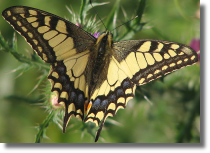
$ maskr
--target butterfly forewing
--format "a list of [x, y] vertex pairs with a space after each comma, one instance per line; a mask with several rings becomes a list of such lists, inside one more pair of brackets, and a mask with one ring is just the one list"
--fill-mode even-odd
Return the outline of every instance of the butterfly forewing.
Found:
[[[124, 71], [135, 84], [140, 85], [144, 84], [159, 77], [188, 65], [191, 65], [199, 60], [196, 52], [188, 46], [178, 43], [171, 42], [167, 41], [155, 40], [131, 40], [129, 41], [123, 41], [114, 43], [115, 55], [116, 59], [118, 60], [119, 64]], [[123, 54], [120, 55], [118, 54], [123, 51]]]
[[49, 63], [54, 63], [57, 61], [63, 60], [76, 54], [84, 51], [90, 48], [96, 40], [93, 36], [83, 30], [70, 22], [50, 13], [46, 12], [36, 9], [28, 7], [20, 6], [14, 6], [7, 9], [3, 11], [2, 15], [28, 42], [34, 49], [43, 60]]
[[79, 116], [82, 120], [84, 116], [84, 103], [88, 96], [88, 85], [86, 82], [86, 68], [90, 53], [90, 49], [92, 45], [96, 43], [96, 38], [80, 28], [68, 21], [50, 13], [40, 10], [28, 7], [20, 6], [14, 6], [7, 9], [3, 11], [2, 15], [27, 41], [44, 61], [51, 64], [51, 69], [50, 73], [48, 77], [52, 85], [52, 90], [58, 97], [58, 103], [64, 103], [66, 110], [65, 109], [64, 126], [64, 131], [67, 124], [72, 115]]

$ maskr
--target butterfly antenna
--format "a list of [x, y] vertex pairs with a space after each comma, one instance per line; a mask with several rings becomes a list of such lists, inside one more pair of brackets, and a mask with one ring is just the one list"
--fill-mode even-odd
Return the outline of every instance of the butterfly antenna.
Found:
[[130, 20], [116, 27], [112, 30], [110, 31], [113, 31], [121, 26], [126, 24], [135, 19], [139, 17], [141, 15], [138, 15], [136, 16]]
[[107, 32], [107, 28], [102, 20], [94, 8], [92, 4], [92, 0], [89, 0], [89, 2], [91, 5], [95, 13], [99, 19], [102, 23], [106, 30]]

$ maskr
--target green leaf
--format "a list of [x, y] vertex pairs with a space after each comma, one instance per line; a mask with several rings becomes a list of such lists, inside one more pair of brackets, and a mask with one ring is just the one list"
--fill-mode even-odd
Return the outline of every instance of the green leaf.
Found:
[[145, 7], [146, 3], [146, 0], [140, 0], [137, 10], [136, 15], [139, 17], [134, 20], [135, 22], [134, 21], [135, 25], [136, 25], [140, 24], [142, 17]]
[[38, 87], [42, 82], [42, 81], [46, 79], [48, 75], [48, 73], [43, 74], [41, 77], [40, 77], [38, 82], [36, 84], [34, 88], [30, 91], [28, 95], [32, 93], [34, 90], [38, 88]]
[[179, 0], [174, 0], [175, 5], [178, 11], [183, 18], [189, 21], [190, 21], [190, 20], [187, 15], [186, 15], [184, 11], [181, 7], [180, 2]]
[[53, 119], [55, 113], [56, 112], [52, 110], [47, 117], [44, 122], [37, 127], [38, 131], [37, 135], [36, 136], [35, 143], [40, 143], [42, 138], [44, 138], [46, 134], [45, 133], [46, 130], [49, 125], [49, 124]]
[[83, 25], [83, 21], [85, 15], [86, 17], [86, 13], [84, 12], [84, 8], [87, 1], [88, 0], [81, 0], [81, 4], [79, 13], [81, 25]]
[[17, 49], [17, 40], [16, 33], [14, 32], [12, 44], [12, 49], [16, 51], [17, 51], [18, 47]]
[[7, 42], [6, 42], [0, 32], [0, 43], [1, 51], [9, 52], [10, 51], [10, 47]]
[[84, 10], [86, 11], [84, 12], [87, 12], [94, 7], [99, 6], [101, 6], [109, 3], [110, 2], [106, 2], [100, 3], [94, 2], [94, 4], [93, 2], [91, 6], [91, 4], [86, 5]]
[[107, 17], [107, 21], [106, 19], [105, 25], [107, 29], [111, 30], [115, 28], [114, 25], [117, 25], [115, 24], [116, 22], [116, 18], [117, 18], [120, 6], [120, 2], [121, 1], [117, 0], [109, 15]]
[[161, 38], [161, 39], [170, 41], [170, 38], [169, 38], [161, 33], [157, 28], [153, 27], [152, 29], [154, 33], [157, 33], [155, 34]]
[[123, 31], [125, 31], [121, 36], [116, 38], [117, 41], [123, 40], [127, 40], [132, 38], [137, 32], [143, 29], [143, 26], [147, 23], [140, 23], [143, 15], [144, 9], [146, 4], [146, 0], [141, 0], [138, 5], [136, 14], [135, 18], [133, 18], [129, 20], [128, 19], [126, 12], [123, 9], [124, 15], [125, 17], [128, 21], [123, 24], [125, 27], [127, 29]]
[[10, 95], [5, 97], [4, 98], [4, 99], [9, 100], [14, 102], [14, 101], [22, 103], [23, 102], [27, 103], [28, 104], [32, 104], [45, 102], [39, 99], [41, 98], [34, 98], [32, 99], [25, 97], [17, 95]]

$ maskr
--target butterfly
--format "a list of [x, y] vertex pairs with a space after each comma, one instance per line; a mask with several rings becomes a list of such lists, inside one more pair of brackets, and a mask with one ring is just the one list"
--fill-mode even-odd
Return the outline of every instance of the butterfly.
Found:
[[69, 121], [72, 116], [78, 117], [85, 122], [91, 121], [95, 123], [99, 128], [96, 135], [95, 141], [97, 141], [105, 121], [108, 116], [114, 116], [120, 108], [125, 108], [129, 100], [134, 97], [135, 89], [137, 85], [142, 85], [173, 71], [188, 65], [191, 65], [198, 61], [198, 55], [193, 49], [183, 44], [168, 41], [156, 40], [133, 40], [114, 42], [111, 33], [107, 31], [102, 34], [97, 38], [85, 31], [81, 28], [70, 22], [53, 14], [34, 8], [23, 6], [14, 6], [8, 8], [3, 11], [2, 15], [26, 40], [44, 61], [51, 64], [51, 69], [48, 78], [51, 83], [52, 87], [51, 91], [57, 95], [59, 103], [65, 105], [65, 113], [63, 125], [63, 131], [64, 133]]

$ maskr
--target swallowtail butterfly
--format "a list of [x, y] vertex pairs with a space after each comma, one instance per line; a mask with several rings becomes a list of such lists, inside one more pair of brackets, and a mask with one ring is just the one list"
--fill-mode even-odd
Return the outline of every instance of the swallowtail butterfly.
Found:
[[63, 133], [72, 115], [78, 117], [85, 122], [91, 121], [96, 123], [99, 127], [95, 141], [97, 141], [106, 118], [115, 115], [118, 109], [125, 108], [128, 101], [134, 97], [136, 85], [142, 85], [173, 71], [188, 65], [191, 65], [198, 61], [197, 53], [191, 48], [182, 44], [173, 42], [158, 40], [133, 40], [114, 42], [110, 32], [105, 32], [96, 38], [76, 25], [68, 21], [53, 14], [34, 8], [22, 6], [13, 6], [4, 10], [2, 14], [5, 19], [21, 34], [44, 61], [51, 64], [51, 69], [48, 78], [52, 85], [52, 91], [58, 96], [58, 102], [65, 104], [65, 114], [63, 126]]

